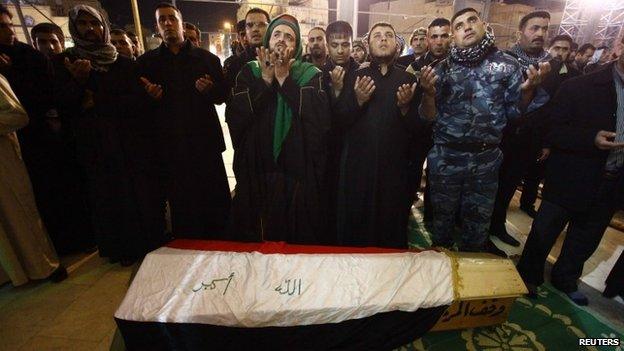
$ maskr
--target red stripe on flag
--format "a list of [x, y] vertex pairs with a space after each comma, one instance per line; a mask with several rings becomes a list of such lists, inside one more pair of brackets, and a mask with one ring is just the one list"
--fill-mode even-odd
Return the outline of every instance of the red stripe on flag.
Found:
[[211, 251], [244, 252], [259, 252], [263, 254], [363, 254], [395, 253], [408, 252], [419, 252], [423, 250], [411, 250], [373, 247], [349, 247], [327, 246], [301, 245], [288, 244], [285, 242], [274, 242], [252, 243], [227, 241], [205, 240], [176, 239], [167, 244], [166, 247], [181, 249]]

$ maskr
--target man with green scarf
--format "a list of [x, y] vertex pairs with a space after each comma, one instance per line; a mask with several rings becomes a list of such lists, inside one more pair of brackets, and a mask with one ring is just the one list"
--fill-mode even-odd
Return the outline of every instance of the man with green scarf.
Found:
[[301, 62], [302, 47], [298, 22], [293, 16], [283, 15], [272, 20], [263, 39], [263, 46], [257, 49], [258, 59], [245, 65], [238, 76], [225, 114], [235, 150], [234, 167], [237, 183], [232, 209], [230, 238], [234, 240], [255, 241], [268, 240], [307, 244], [331, 243], [331, 238], [325, 237], [324, 214], [325, 189], [323, 185], [326, 157], [326, 135], [330, 126], [330, 116], [328, 98], [322, 83], [322, 73], [312, 64]]

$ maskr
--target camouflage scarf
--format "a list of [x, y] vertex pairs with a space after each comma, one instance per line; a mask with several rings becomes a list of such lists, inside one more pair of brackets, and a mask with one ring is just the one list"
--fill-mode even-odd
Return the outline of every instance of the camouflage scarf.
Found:
[[483, 60], [495, 47], [495, 40], [494, 35], [486, 31], [485, 35], [481, 41], [481, 42], [474, 46], [466, 48], [460, 48], [455, 45], [451, 47], [449, 55], [451, 61], [467, 67], [477, 67]]
[[551, 57], [550, 56], [547, 51], [542, 50], [541, 54], [535, 55], [530, 55], [521, 48], [519, 44], [515, 44], [514, 46], [510, 48], [510, 52], [514, 55], [519, 62], [523, 68], [523, 71], [528, 69], [530, 65], [537, 67], [540, 62], [549, 61]]

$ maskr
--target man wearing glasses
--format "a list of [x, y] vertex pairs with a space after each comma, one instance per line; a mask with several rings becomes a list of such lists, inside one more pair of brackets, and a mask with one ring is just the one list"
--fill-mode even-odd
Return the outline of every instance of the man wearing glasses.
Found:
[[262, 41], [268, 26], [270, 20], [270, 16], [266, 11], [259, 8], [252, 8], [246, 13], [245, 20], [245, 34], [248, 44], [242, 54], [233, 56], [227, 59], [224, 65], [224, 72], [226, 80], [230, 88], [234, 87], [236, 78], [239, 72], [245, 64], [256, 59], [256, 49], [262, 45]]

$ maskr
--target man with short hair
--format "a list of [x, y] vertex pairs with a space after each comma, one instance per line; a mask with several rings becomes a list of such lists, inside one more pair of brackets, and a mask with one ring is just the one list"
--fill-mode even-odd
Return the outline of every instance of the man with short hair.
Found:
[[408, 142], [411, 135], [418, 132], [422, 124], [418, 116], [418, 103], [414, 98], [416, 86], [416, 77], [394, 64], [398, 48], [395, 29], [389, 23], [379, 22], [372, 26], [368, 38], [371, 62], [370, 66], [357, 70], [354, 84], [345, 88], [351, 90], [350, 97], [345, 101], [347, 113], [341, 114], [345, 120], [339, 122], [346, 128], [340, 164], [337, 223], [339, 244], [349, 246], [369, 246], [406, 248], [408, 214], [405, 210], [406, 203], [411, 199], [408, 193]]
[[583, 72], [585, 67], [593, 56], [595, 51], [596, 51], [596, 47], [590, 43], [586, 43], [581, 45], [578, 50], [574, 58], [574, 64], [573, 62], [574, 67], [581, 72]]
[[309, 53], [308, 55], [304, 56], [304, 61], [309, 62], [313, 64], [320, 69], [324, 66], [327, 61], [328, 57], [327, 53], [326, 36], [325, 28], [319, 27], [313, 27], [308, 33], [307, 42], [307, 46]]
[[237, 34], [238, 40], [236, 41], [237, 45], [235, 50], [233, 51], [233, 55], [235, 55], [240, 56], [245, 50], [248, 44], [246, 36], [246, 30], [245, 21], [244, 19], [237, 22], [236, 27]]
[[100, 255], [110, 258], [111, 262], [121, 261], [122, 265], [128, 265], [158, 245], [162, 244], [163, 240], [151, 241], [144, 237], [139, 225], [134, 194], [128, 168], [127, 148], [123, 145], [129, 138], [125, 135], [127, 122], [133, 118], [137, 90], [131, 78], [134, 74], [133, 61], [119, 55], [111, 43], [108, 23], [100, 12], [92, 7], [84, 5], [76, 5], [69, 12], [69, 30], [75, 45], [60, 55], [54, 56], [56, 102], [60, 115], [67, 119], [74, 135], [78, 160], [86, 178], [86, 190], [93, 228]]
[[326, 137], [330, 124], [330, 115], [327, 92], [323, 89], [322, 72], [310, 63], [301, 61], [302, 41], [297, 20], [290, 15], [281, 15], [271, 21], [264, 37], [262, 46], [258, 48], [258, 60], [247, 63], [239, 73], [226, 112], [226, 119], [235, 150], [234, 163], [237, 185], [232, 207], [231, 235], [230, 240], [253, 241], [285, 241], [289, 243], [312, 244], [326, 244], [335, 242], [326, 229], [326, 208], [324, 176], [326, 159]]
[[602, 70], [567, 81], [562, 84], [553, 102], [552, 119], [557, 128], [552, 128], [548, 136], [552, 149], [547, 166], [542, 202], [534, 221], [517, 268], [529, 291], [529, 297], [537, 298], [537, 287], [544, 282], [544, 267], [548, 255], [560, 234], [567, 225], [566, 235], [558, 258], [551, 272], [551, 284], [579, 305], [588, 305], [588, 298], [578, 290], [577, 282], [582, 273], [584, 264], [596, 250], [615, 211], [624, 208], [624, 56], [620, 56], [618, 60], [610, 63]]
[[352, 51], [352, 56], [357, 63], [361, 65], [362, 63], [367, 62], [368, 58], [367, 48], [365, 44], [360, 40], [355, 40], [354, 42], [353, 40]]
[[132, 42], [124, 30], [118, 29], [112, 29], [110, 32], [110, 37], [111, 43], [116, 49], [119, 55], [133, 60], [135, 59], [133, 49], [133, 44]]
[[328, 232], [335, 233], [336, 227], [336, 205], [338, 189], [338, 182], [340, 159], [343, 143], [345, 126], [340, 123], [349, 117], [341, 115], [347, 113], [344, 109], [346, 105], [345, 101], [350, 98], [353, 91], [350, 87], [354, 86], [356, 70], [360, 67], [358, 63], [350, 56], [351, 50], [353, 31], [349, 23], [344, 21], [337, 21], [329, 24], [326, 30], [326, 40], [329, 53], [329, 58], [323, 69], [323, 81], [325, 85], [325, 90], [328, 94], [331, 108], [331, 127], [328, 137], [328, 154], [326, 172], [328, 199], [328, 208], [332, 209], [328, 213]]
[[137, 60], [138, 72], [144, 91], [142, 95], [147, 107], [145, 115], [150, 117], [144, 128], [153, 135], [154, 165], [160, 174], [152, 175], [151, 185], [142, 185], [141, 191], [145, 192], [145, 200], [141, 205], [142, 217], [149, 220], [148, 226], [153, 230], [162, 231], [164, 220], [165, 199], [170, 202], [173, 236], [178, 237], [209, 238], [222, 238], [228, 221], [230, 206], [230, 193], [224, 165], [221, 153], [225, 150], [225, 142], [215, 106], [224, 102], [228, 91], [219, 58], [212, 53], [194, 46], [189, 39], [185, 40], [182, 15], [178, 8], [168, 3], [161, 3], [154, 9], [158, 30], [164, 41], [159, 47], [144, 54]]
[[[599, 69], [605, 64], [610, 61], [611, 57], [611, 48], [603, 45], [596, 48], [594, 54], [590, 60], [585, 66], [583, 70], [584, 74], [588, 74], [593, 72]], [[593, 56], [596, 56], [597, 52], [600, 55], [597, 60], [594, 61]]]
[[34, 47], [49, 58], [55, 54], [60, 54], [65, 48], [65, 40], [64, 34], [61, 28], [55, 24], [51, 23], [40, 23], [31, 28], [31, 37], [33, 40]]
[[[427, 31], [427, 46], [429, 50], [417, 60], [413, 62], [407, 67], [406, 71], [420, 77], [421, 69], [426, 66], [434, 67], [441, 61], [447, 57], [450, 46], [451, 36], [450, 21], [444, 18], [435, 18], [429, 25]], [[422, 128], [421, 133], [413, 137], [410, 144], [410, 194], [417, 198], [416, 193], [420, 188], [422, 177], [423, 165], [429, 151], [433, 145], [431, 125]], [[432, 215], [430, 197], [427, 190], [424, 197], [424, 221], [430, 222]], [[412, 203], [408, 203], [408, 211], [411, 211]]]
[[411, 63], [417, 60], [426, 53], [428, 48], [427, 39], [427, 28], [421, 27], [414, 31], [410, 37], [410, 41], [409, 41], [412, 52], [400, 57], [396, 60], [396, 63], [402, 66], [407, 68]]
[[200, 48], [201, 46], [201, 32], [197, 26], [193, 24], [188, 22], [184, 22], [184, 38], [190, 41], [191, 44], [195, 47]]
[[[582, 73], [577, 70], [569, 63], [568, 58], [572, 45], [573, 41], [571, 37], [567, 35], [558, 35], [551, 39], [549, 47], [549, 53], [552, 58], [549, 62], [551, 67], [551, 71], [544, 79], [541, 86], [549, 96], [554, 96], [562, 82], [566, 80], [580, 75]], [[520, 209], [532, 217], [536, 215], [535, 206], [539, 185], [543, 178], [545, 164], [544, 160], [538, 160], [530, 163], [522, 179], [522, 194], [520, 200]], [[534, 123], [534, 131], [533, 136], [536, 149], [549, 145], [546, 139], [547, 130], [551, 127], [549, 117], [551, 113], [549, 104], [547, 104], [539, 110], [539, 117], [535, 118]]]
[[244, 21], [245, 21], [245, 39], [247, 43], [245, 50], [241, 55], [234, 55], [228, 58], [224, 63], [224, 74], [229, 88], [234, 88], [236, 77], [245, 64], [256, 59], [256, 49], [260, 47], [267, 28], [270, 21], [270, 16], [265, 10], [258, 8], [251, 8], [246, 14]]
[[132, 42], [133, 44], [133, 54], [135, 58], [135, 59], [142, 55], [144, 51], [142, 44], [138, 37], [134, 32], [130, 31], [126, 31], [126, 33]]
[[[540, 130], [540, 115], [534, 111], [543, 106], [549, 99], [547, 92], [541, 87], [537, 87], [530, 96], [526, 95], [531, 103], [530, 113], [525, 113], [522, 118], [507, 124], [501, 146], [504, 157], [500, 169], [497, 194], [491, 219], [490, 233], [511, 246], [519, 246], [520, 242], [508, 233], [505, 225], [508, 207], [523, 176], [529, 167], [536, 159], [542, 162], [548, 157], [548, 149], [539, 136]], [[550, 18], [550, 13], [543, 11], [534, 11], [521, 18], [517, 33], [518, 41], [507, 53], [516, 58], [521, 66], [523, 75], [527, 75], [529, 71], [541, 71], [545, 75], [550, 68], [548, 61], [552, 59], [545, 48]], [[532, 210], [523, 208], [531, 216]]]
[[570, 53], [568, 56], [567, 62], [568, 64], [572, 64], [574, 61], [576, 54], [577, 53], [579, 48], [579, 44], [573, 41], [572, 42], [570, 49]]
[[459, 250], [464, 251], [487, 251], [503, 256], [507, 256], [491, 244], [488, 238], [489, 223], [498, 184], [498, 169], [502, 161], [502, 154], [498, 146], [502, 138], [503, 130], [508, 122], [520, 117], [521, 111], [528, 103], [524, 95], [532, 95], [539, 76], [538, 71], [531, 71], [530, 78], [523, 83], [521, 66], [513, 57], [495, 48], [493, 34], [486, 30], [486, 23], [481, 20], [477, 11], [472, 8], [466, 8], [457, 12], [450, 21], [455, 45], [450, 51], [449, 57], [434, 68], [425, 67], [421, 72], [421, 85], [424, 92], [421, 105], [421, 115], [425, 118], [434, 121], [433, 132], [434, 145], [427, 158], [430, 178], [429, 183], [433, 209], [433, 245], [449, 248], [453, 246], [453, 232], [457, 210], [461, 211], [462, 232]]

